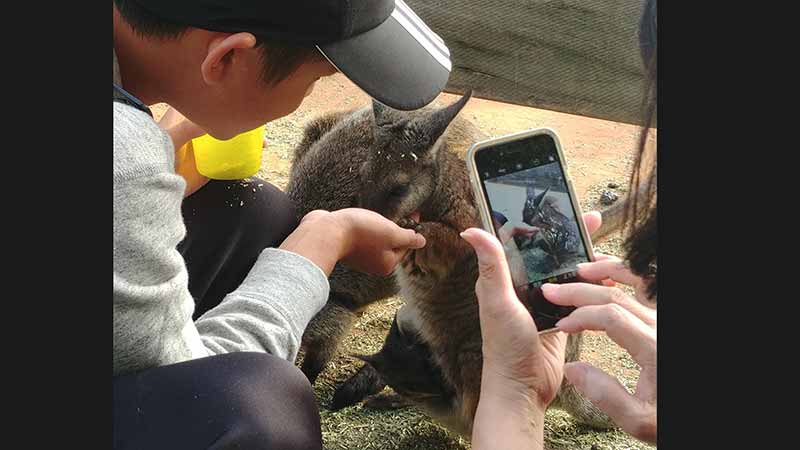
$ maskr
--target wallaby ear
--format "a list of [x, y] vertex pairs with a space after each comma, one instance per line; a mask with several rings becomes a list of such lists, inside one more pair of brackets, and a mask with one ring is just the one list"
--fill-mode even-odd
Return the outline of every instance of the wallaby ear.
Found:
[[551, 188], [549, 186], [546, 190], [534, 198], [534, 205], [535, 209], [540, 207], [543, 200]]
[[372, 104], [373, 115], [377, 126], [381, 127], [389, 125], [393, 122], [390, 114], [390, 110], [388, 107], [373, 99]]
[[439, 139], [452, 121], [466, 104], [471, 97], [472, 91], [470, 90], [456, 102], [446, 107], [437, 110], [422, 120], [424, 121], [423, 125], [424, 127], [423, 131], [430, 140], [431, 146]]

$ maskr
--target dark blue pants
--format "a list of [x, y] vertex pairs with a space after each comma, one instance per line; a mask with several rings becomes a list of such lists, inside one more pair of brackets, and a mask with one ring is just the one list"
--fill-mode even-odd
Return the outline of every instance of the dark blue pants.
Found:
[[[307, 379], [293, 364], [267, 354], [255, 353], [236, 353], [209, 357], [118, 376], [113, 379], [113, 432], [115, 449], [294, 449], [322, 449], [319, 413], [313, 391]], [[264, 248], [277, 246], [296, 228], [298, 221], [291, 201], [277, 188], [261, 180], [253, 178], [245, 181], [211, 181], [184, 201], [182, 211], [188, 234], [178, 248], [186, 261], [189, 274], [189, 288], [196, 302], [195, 318], [215, 306], [241, 283]]]
[[170, 450], [191, 449], [248, 449], [301, 450], [322, 449], [319, 411], [313, 391], [306, 377], [291, 363], [264, 353], [239, 352], [214, 356], [146, 370], [136, 373], [115, 377], [113, 383], [113, 425], [114, 449]]
[[264, 248], [278, 246], [297, 226], [299, 222], [293, 204], [286, 194], [274, 186], [256, 177], [241, 181], [211, 181], [183, 201], [182, 209], [187, 235], [178, 247], [186, 262], [189, 276], [189, 289], [195, 301], [194, 319], [219, 304], [224, 297], [239, 286], [254, 264], [258, 256]]

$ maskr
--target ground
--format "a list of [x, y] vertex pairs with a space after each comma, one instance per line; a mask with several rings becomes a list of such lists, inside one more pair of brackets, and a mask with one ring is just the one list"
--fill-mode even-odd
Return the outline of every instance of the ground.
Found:
[[[356, 324], [353, 331], [343, 344], [340, 354], [320, 376], [315, 385], [321, 412], [323, 440], [326, 449], [398, 449], [443, 450], [470, 449], [470, 442], [450, 433], [413, 407], [390, 411], [371, 411], [358, 406], [332, 413], [328, 408], [335, 386], [356, 371], [361, 363], [349, 355], [375, 352], [379, 349], [390, 326], [394, 312], [403, 301], [398, 298], [393, 298], [371, 308]], [[461, 113], [492, 137], [537, 127], [550, 127], [558, 133], [575, 189], [584, 210], [601, 209], [598, 198], [610, 182], [616, 183], [620, 187], [610, 190], [620, 193], [625, 192], [633, 156], [640, 130], [635, 126], [473, 98]], [[262, 167], [257, 176], [285, 189], [293, 149], [300, 139], [304, 123], [325, 111], [348, 109], [369, 105], [369, 98], [340, 74], [317, 82], [315, 90], [294, 114], [266, 125], [267, 146], [264, 151]], [[569, 415], [552, 409], [547, 415], [545, 438], [548, 449], [643, 449], [652, 448], [619, 431], [597, 432], [574, 423]], [[619, 379], [629, 389], [635, 388], [639, 368], [624, 351], [602, 334], [587, 333], [581, 359], [602, 368]], [[620, 237], [615, 236], [595, 246], [595, 251], [621, 256]], [[438, 101], [448, 103], [457, 99], [458, 95], [442, 94]], [[157, 118], [163, 113], [165, 105], [157, 105], [153, 108]]]

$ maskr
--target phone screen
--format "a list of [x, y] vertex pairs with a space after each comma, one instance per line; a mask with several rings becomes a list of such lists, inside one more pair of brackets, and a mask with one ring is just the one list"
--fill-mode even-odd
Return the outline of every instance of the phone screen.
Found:
[[556, 305], [544, 299], [540, 286], [545, 283], [565, 283], [578, 281], [576, 265], [590, 260], [567, 184], [565, 173], [553, 137], [546, 134], [539, 134], [513, 141], [482, 148], [475, 155], [475, 163], [484, 195], [487, 200], [495, 233], [503, 244], [512, 274], [515, 291], [531, 313], [539, 331], [551, 329], [556, 323], [575, 309]]

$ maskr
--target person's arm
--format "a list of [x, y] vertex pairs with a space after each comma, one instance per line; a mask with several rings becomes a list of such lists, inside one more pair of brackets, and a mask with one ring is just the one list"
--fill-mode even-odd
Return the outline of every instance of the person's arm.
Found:
[[[180, 208], [185, 181], [169, 170], [172, 146], [165, 132], [156, 129], [146, 115], [119, 111], [115, 104], [114, 183], [114, 374], [231, 351], [265, 351], [291, 361], [295, 359], [305, 327], [326, 302], [329, 287], [326, 279], [337, 259], [341, 259], [353, 267], [388, 273], [407, 248], [424, 246], [424, 238], [401, 228], [376, 213], [362, 210], [339, 213], [317, 212], [311, 218], [326, 220], [305, 220], [290, 238], [288, 248], [264, 250], [241, 286], [225, 298], [220, 305], [204, 314], [196, 323], [192, 321], [194, 302], [189, 292], [185, 262], [176, 247], [186, 234]], [[125, 135], [135, 135], [137, 142], [132, 143]], [[330, 244], [343, 240], [341, 247]], [[343, 226], [342, 232], [332, 226]], [[332, 241], [320, 240], [330, 236]]]
[[508, 265], [500, 242], [493, 236], [480, 229], [467, 229], [461, 236], [474, 247], [479, 263], [479, 277], [475, 288], [479, 303], [479, 316], [483, 341], [483, 360], [481, 390], [472, 431], [472, 449], [477, 450], [500, 449], [543, 449], [543, 424], [546, 408], [555, 397], [561, 383], [565, 343], [564, 336], [559, 333], [540, 337], [533, 320], [514, 292]]
[[515, 385], [504, 378], [492, 379], [496, 374], [487, 374], [486, 369], [482, 375], [482, 383], [479, 403], [475, 416], [472, 435], [472, 446], [473, 450], [494, 449], [543, 449], [544, 419], [548, 404], [543, 403], [539, 398], [532, 396], [529, 387], [519, 385]]
[[[206, 348], [216, 353], [237, 351], [264, 346], [269, 352], [293, 361], [296, 356], [305, 327], [327, 300], [327, 278], [338, 261], [356, 270], [387, 276], [409, 248], [419, 248], [425, 245], [424, 237], [409, 230], [403, 229], [384, 217], [372, 211], [352, 208], [333, 212], [313, 211], [304, 217], [297, 229], [276, 249], [266, 249], [240, 287], [224, 299], [221, 304], [200, 317], [196, 323]], [[265, 345], [264, 327], [270, 329]], [[288, 349], [285, 354], [275, 350]]]
[[158, 126], [164, 130], [170, 138], [176, 151], [182, 147], [191, 140], [207, 133], [206, 131], [188, 119], [174, 108], [170, 107], [158, 121]]
[[205, 185], [210, 180], [198, 172], [196, 165], [194, 151], [190, 141], [195, 138], [206, 134], [204, 130], [186, 118], [174, 108], [170, 107], [161, 118], [158, 122], [158, 126], [165, 130], [172, 140], [175, 151], [175, 168], [176, 172], [183, 177], [186, 182], [186, 186], [183, 197], [187, 197], [195, 192]]
[[312, 317], [326, 302], [329, 288], [326, 274], [310, 260], [291, 252], [275, 249], [264, 249], [243, 283], [217, 306], [193, 322], [194, 301], [188, 289], [188, 278], [185, 262], [176, 247], [185, 234], [180, 207], [184, 183], [176, 174], [162, 173], [128, 180], [115, 181], [114, 198], [114, 373], [173, 363], [210, 355], [238, 351], [264, 351], [293, 362], [299, 349], [303, 331]]

